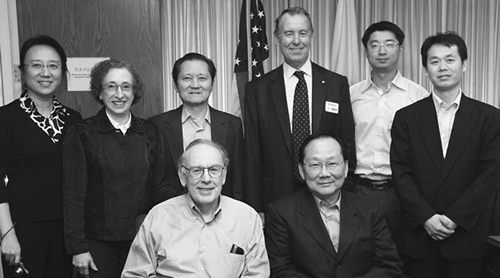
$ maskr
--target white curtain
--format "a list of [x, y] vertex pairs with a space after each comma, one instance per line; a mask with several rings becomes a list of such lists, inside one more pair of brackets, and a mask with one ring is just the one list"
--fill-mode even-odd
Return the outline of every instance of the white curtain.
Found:
[[[468, 69], [464, 76], [462, 88], [466, 95], [500, 108], [500, 100], [498, 90], [500, 86], [500, 50], [498, 46], [500, 42], [500, 1], [492, 0], [362, 0], [355, 0], [358, 19], [358, 27], [361, 35], [371, 23], [386, 20], [396, 23], [405, 33], [406, 37], [403, 48], [403, 55], [400, 61], [400, 69], [403, 75], [431, 90], [433, 86], [425, 75], [420, 56], [420, 47], [426, 38], [439, 32], [456, 31], [465, 41], [468, 48]], [[365, 58], [361, 62], [361, 68], [368, 68], [369, 66]]]
[[222, 110], [227, 111], [227, 95], [230, 91], [234, 57], [236, 49], [238, 26], [241, 2], [233, 0], [208, 1], [204, 0], [166, 0], [161, 2], [162, 10], [162, 20], [164, 73], [165, 111], [178, 107], [181, 103], [174, 89], [174, 85], [171, 75], [173, 64], [177, 59], [190, 52], [198, 52], [212, 59], [216, 65], [217, 71], [216, 81], [213, 90], [211, 101], [214, 107]]
[[[263, 65], [266, 72], [280, 65], [283, 61], [273, 36], [274, 20], [283, 9], [293, 6], [303, 6], [311, 15], [314, 27], [314, 36], [310, 56], [311, 60], [333, 71], [338, 67], [337, 56], [359, 55], [358, 73], [346, 74], [351, 84], [366, 78], [370, 71], [360, 39], [366, 28], [372, 23], [384, 20], [392, 21], [402, 28], [406, 35], [399, 67], [403, 75], [431, 90], [431, 85], [424, 73], [420, 55], [420, 47], [426, 37], [448, 30], [455, 31], [465, 39], [469, 52], [469, 64], [462, 86], [465, 93], [472, 97], [499, 107], [500, 101], [497, 91], [500, 85], [500, 1], [491, 0], [346, 0], [354, 1], [357, 33], [352, 35], [358, 40], [358, 49], [349, 51], [334, 48], [338, 43], [334, 33], [338, 1], [328, 0], [263, 0], [266, 17], [267, 33], [270, 49], [270, 56]], [[228, 111], [228, 95], [231, 91], [234, 59], [238, 37], [238, 24], [242, 0], [165, 0], [161, 2], [162, 8], [162, 23], [164, 47], [164, 73], [165, 112], [181, 104], [174, 90], [171, 75], [172, 66], [177, 59], [189, 52], [199, 52], [211, 58], [217, 66], [217, 75], [211, 103], [217, 109]]]
[[16, 5], [15, 1], [0, 1], [0, 106], [10, 103], [12, 101], [20, 95], [21, 88], [21, 84], [19, 80], [16, 80], [15, 71], [15, 65], [19, 65], [19, 52], [17, 22], [17, 18]]

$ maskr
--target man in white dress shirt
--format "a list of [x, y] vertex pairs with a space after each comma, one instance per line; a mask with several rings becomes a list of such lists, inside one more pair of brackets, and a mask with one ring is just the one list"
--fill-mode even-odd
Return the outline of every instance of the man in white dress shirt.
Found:
[[422, 87], [414, 82], [402, 76], [398, 69], [398, 62], [403, 50], [403, 44], [405, 36], [402, 30], [392, 22], [383, 21], [369, 25], [361, 39], [365, 48], [365, 54], [372, 69], [370, 77], [350, 87], [351, 100], [355, 124], [355, 136], [357, 161], [354, 176], [349, 178], [351, 190], [365, 196], [371, 197], [381, 203], [389, 228], [392, 233], [395, 225], [395, 217], [400, 208], [393, 186], [389, 155], [391, 140], [390, 132], [393, 119], [396, 111], [428, 95], [427, 91]]

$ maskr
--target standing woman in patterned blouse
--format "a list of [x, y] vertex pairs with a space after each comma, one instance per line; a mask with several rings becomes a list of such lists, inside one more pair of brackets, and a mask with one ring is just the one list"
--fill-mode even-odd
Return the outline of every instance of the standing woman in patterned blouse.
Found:
[[[80, 113], [62, 105], [53, 94], [67, 74], [66, 55], [60, 44], [50, 36], [40, 35], [26, 40], [21, 47], [20, 55], [23, 90], [20, 98], [0, 108], [0, 226], [2, 262], [6, 277], [13, 277], [13, 269], [22, 262], [32, 277], [71, 277], [71, 258], [67, 255], [64, 243], [62, 197], [62, 143], [69, 126], [81, 120]], [[3, 180], [7, 181], [4, 187]]]
[[130, 107], [142, 97], [144, 92], [143, 82], [130, 63], [114, 60], [107, 60], [99, 63], [91, 70], [91, 93], [96, 100], [104, 106], [97, 114], [70, 128], [64, 146], [64, 174], [63, 185], [65, 236], [68, 251], [73, 257], [73, 264], [80, 274], [92, 277], [114, 278], [120, 277], [132, 241], [135, 237], [138, 217], [142, 214], [146, 214], [153, 205], [178, 194], [164, 184], [165, 166], [163, 147], [156, 127], [150, 122], [131, 114]]

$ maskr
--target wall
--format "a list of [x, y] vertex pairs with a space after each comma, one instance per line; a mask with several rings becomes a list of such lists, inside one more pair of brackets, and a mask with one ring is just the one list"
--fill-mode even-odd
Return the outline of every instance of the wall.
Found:
[[[47, 34], [59, 41], [65, 50], [68, 57], [110, 57], [131, 62], [139, 73], [147, 87], [143, 99], [132, 107], [133, 113], [137, 116], [145, 118], [163, 112], [162, 51], [160, 19], [160, 4], [158, 0], [27, 0], [17, 1], [17, 11], [20, 46], [25, 39], [36, 34]], [[81, 112], [84, 118], [96, 114], [101, 105], [91, 97], [90, 92], [66, 92], [66, 84], [62, 84], [56, 94], [57, 98], [64, 104]]]

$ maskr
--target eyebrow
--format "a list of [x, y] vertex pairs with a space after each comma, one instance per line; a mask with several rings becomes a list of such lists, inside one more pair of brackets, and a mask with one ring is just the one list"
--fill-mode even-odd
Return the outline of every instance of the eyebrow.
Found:
[[431, 56], [428, 58], [429, 60], [432, 59], [440, 59], [441, 57], [445, 58], [452, 57], [456, 58], [458, 55], [455, 53], [452, 53], [448, 54], [444, 56]]
[[[397, 39], [387, 39], [382, 42], [397, 42]], [[381, 40], [377, 40], [373, 39], [375, 40], [371, 40], [367, 43], [377, 42], [381, 42]]]
[[[41, 59], [32, 59], [30, 60], [28, 61], [30, 62], [45, 62]], [[48, 63], [54, 62], [52, 63], [58, 63], [60, 64], [61, 62], [57, 60], [49, 60]]]

